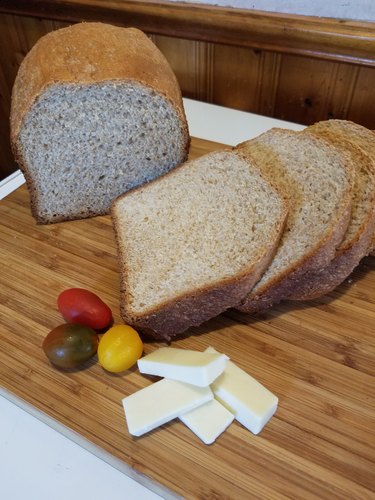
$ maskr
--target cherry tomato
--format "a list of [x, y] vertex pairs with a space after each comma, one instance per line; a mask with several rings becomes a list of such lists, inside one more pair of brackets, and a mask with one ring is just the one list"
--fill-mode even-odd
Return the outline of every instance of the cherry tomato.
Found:
[[104, 369], [110, 372], [117, 373], [128, 369], [136, 363], [143, 353], [143, 344], [137, 332], [132, 327], [125, 325], [119, 325], [111, 328], [104, 334], [100, 340], [98, 348], [98, 358], [99, 362]]
[[59, 309], [65, 320], [71, 323], [78, 323], [98, 330], [106, 327], [112, 322], [112, 313], [109, 307], [95, 294], [87, 290], [79, 288], [72, 288], [64, 291], [58, 296], [57, 303]]
[[62, 368], [73, 368], [83, 363], [93, 356], [97, 351], [99, 341], [99, 337], [93, 329], [82, 325], [67, 323], [59, 326], [53, 329], [45, 338], [43, 342], [42, 347], [48, 359], [55, 365]]

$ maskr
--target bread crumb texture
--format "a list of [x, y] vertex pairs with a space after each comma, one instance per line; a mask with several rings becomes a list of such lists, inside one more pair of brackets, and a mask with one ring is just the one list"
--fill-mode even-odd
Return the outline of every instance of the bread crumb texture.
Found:
[[[350, 122], [348, 128], [342, 128], [345, 138], [340, 133], [340, 127], [338, 134], [335, 128], [335, 124], [328, 121], [318, 123], [305, 129], [303, 133], [312, 133], [329, 141], [337, 148], [341, 151], [346, 151], [352, 159], [355, 170], [351, 217], [349, 225], [342, 241], [337, 250], [344, 251], [352, 246], [361, 234], [372, 215], [375, 198], [375, 156], [373, 160], [356, 142], [351, 140], [352, 135], [348, 135]], [[373, 134], [374, 150], [375, 153], [375, 135]]]
[[49, 33], [40, 39], [22, 61], [13, 87], [11, 111], [11, 139], [16, 158], [25, 174], [31, 197], [32, 211], [38, 222], [54, 222], [107, 213], [113, 198], [127, 190], [153, 179], [186, 160], [189, 146], [189, 134], [178, 82], [169, 64], [163, 55], [145, 34], [135, 28], [121, 28], [102, 23], [79, 23]]
[[107, 212], [111, 203], [116, 196], [132, 188], [159, 176], [183, 160], [185, 155], [184, 130], [179, 116], [170, 102], [147, 87], [136, 82], [120, 83], [116, 81], [98, 84], [84, 85], [58, 84], [50, 86], [34, 104], [25, 119], [21, 128], [19, 142], [22, 147], [22, 157], [27, 166], [36, 193], [39, 216], [44, 220], [59, 219], [63, 213], [65, 218], [85, 217], [90, 214], [102, 214]]
[[347, 207], [348, 192], [352, 190], [353, 174], [342, 155], [332, 146], [325, 141], [311, 135], [280, 129], [273, 129], [258, 137], [239, 146], [239, 149], [252, 155], [264, 173], [274, 180], [288, 198], [290, 206], [286, 227], [274, 258], [264, 275], [252, 291], [252, 295], [261, 294], [274, 280], [285, 276], [296, 268], [308, 256], [313, 254], [327, 239], [343, 213]]
[[[324, 121], [318, 122], [306, 129], [307, 132], [315, 134], [319, 136], [323, 136], [334, 142], [335, 144], [340, 143], [340, 146], [347, 148], [359, 147], [363, 154], [368, 155], [368, 160], [365, 160], [358, 158], [356, 162], [357, 166], [357, 169], [362, 168], [362, 172], [364, 167], [362, 164], [366, 163], [369, 164], [369, 160], [372, 165], [369, 165], [370, 170], [375, 174], [375, 133], [372, 131], [360, 125], [350, 121], [342, 120], [328, 120]], [[375, 235], [374, 233], [370, 247], [373, 252], [372, 255], [375, 255]], [[367, 182], [362, 180], [357, 182]]]
[[114, 214], [122, 266], [127, 311], [136, 315], [141, 315], [163, 304], [182, 296], [236, 277], [248, 272], [277, 238], [285, 215], [285, 201], [249, 162], [237, 154], [227, 151], [222, 151], [206, 155], [197, 160], [189, 162], [160, 179], [120, 198], [114, 204]]

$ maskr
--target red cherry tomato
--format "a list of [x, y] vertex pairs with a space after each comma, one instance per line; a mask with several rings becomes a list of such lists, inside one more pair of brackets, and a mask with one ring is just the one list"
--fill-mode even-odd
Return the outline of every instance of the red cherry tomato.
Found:
[[58, 308], [66, 321], [70, 323], [76, 323], [87, 326], [96, 330], [105, 328], [112, 322], [112, 313], [109, 307], [95, 294], [85, 289], [77, 288], [73, 288], [63, 291], [58, 297], [57, 302]]

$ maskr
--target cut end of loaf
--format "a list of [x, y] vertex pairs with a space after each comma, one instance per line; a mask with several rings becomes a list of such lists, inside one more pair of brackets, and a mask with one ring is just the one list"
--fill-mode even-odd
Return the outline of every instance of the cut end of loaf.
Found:
[[34, 215], [41, 224], [87, 217], [107, 213], [111, 203], [118, 195], [158, 177], [186, 159], [188, 144], [188, 135], [185, 122], [168, 99], [139, 82], [122, 82], [110, 81], [88, 85], [62, 84], [51, 85], [43, 92], [33, 105], [23, 121], [16, 147], [20, 162], [24, 167], [30, 189]]
[[[358, 124], [345, 120], [333, 120], [321, 121], [316, 123], [305, 130], [311, 133], [326, 137], [336, 143], [339, 142], [347, 148], [353, 146], [359, 147], [363, 152], [363, 153], [368, 155], [372, 163], [375, 161], [375, 133], [372, 131]], [[374, 233], [370, 246], [370, 250], [375, 248], [375, 235]], [[360, 159], [357, 163], [362, 163]], [[374, 173], [373, 165], [371, 168]]]
[[355, 178], [350, 222], [343, 239], [337, 249], [334, 259], [323, 269], [308, 273], [304, 277], [297, 290], [290, 295], [289, 299], [296, 300], [310, 300], [330, 292], [345, 280], [368, 252], [371, 245], [375, 224], [375, 179], [374, 160], [352, 141], [352, 134], [348, 134], [351, 123], [349, 121], [347, 129], [343, 126], [341, 134], [339, 129], [337, 134], [337, 124], [333, 126], [328, 122], [320, 122], [317, 126], [305, 128], [304, 133], [313, 133], [328, 140], [340, 150], [347, 151], [351, 157], [355, 166]]
[[[237, 154], [227, 150], [207, 155], [187, 163], [160, 179], [119, 198], [114, 204], [112, 211], [119, 250], [122, 279], [122, 309], [127, 320], [154, 314], [173, 304], [171, 314], [185, 298], [202, 295], [202, 300], [190, 314], [200, 318], [200, 322], [236, 304], [241, 297], [233, 298], [230, 293], [215, 294], [216, 307], [208, 300], [204, 301], [204, 294], [215, 288], [239, 281], [245, 276], [256, 272], [258, 279], [268, 263], [281, 233], [286, 214], [286, 202], [250, 162]], [[192, 319], [187, 318], [185, 328], [194, 323]], [[256, 269], [261, 261], [262, 269]], [[242, 296], [248, 291], [243, 289]]]
[[278, 129], [273, 129], [252, 140], [239, 146], [240, 150], [253, 156], [264, 173], [274, 179], [278, 186], [287, 194], [290, 206], [286, 228], [272, 263], [246, 299], [239, 306], [242, 311], [250, 312], [259, 311], [286, 298], [298, 284], [297, 279], [309, 270], [325, 267], [334, 258], [336, 247], [341, 241], [348, 226], [354, 179], [354, 168], [350, 157], [323, 140], [307, 134]]

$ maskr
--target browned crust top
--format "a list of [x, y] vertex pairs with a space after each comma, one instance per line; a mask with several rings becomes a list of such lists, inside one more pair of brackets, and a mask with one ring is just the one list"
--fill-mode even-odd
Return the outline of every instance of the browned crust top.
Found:
[[11, 110], [11, 141], [15, 143], [20, 130], [23, 118], [37, 97], [49, 86], [55, 83], [90, 84], [106, 81], [136, 80], [151, 87], [171, 100], [183, 118], [184, 113], [180, 89], [173, 71], [164, 56], [144, 33], [134, 28], [123, 28], [101, 23], [79, 23], [50, 33], [42, 37], [31, 50], [22, 62], [13, 87]]

